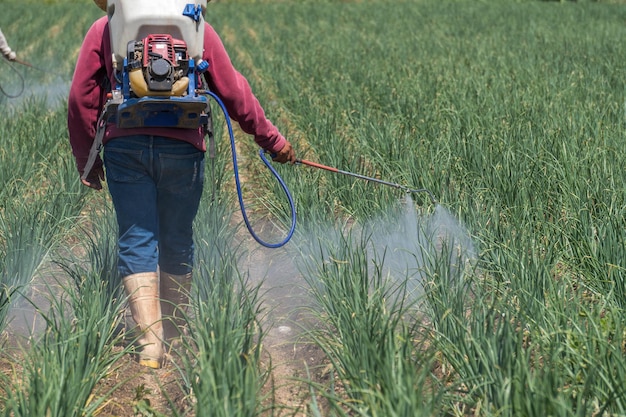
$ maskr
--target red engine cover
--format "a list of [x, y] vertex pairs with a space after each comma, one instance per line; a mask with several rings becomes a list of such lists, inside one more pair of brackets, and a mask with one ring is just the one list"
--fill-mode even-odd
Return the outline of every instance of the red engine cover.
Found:
[[177, 67], [178, 63], [177, 56], [183, 59], [187, 59], [186, 48], [187, 50], [186, 44], [183, 40], [175, 39], [170, 35], [166, 34], [152, 34], [143, 39], [144, 47], [143, 60], [142, 64], [145, 69], [151, 59], [150, 52], [158, 54], [163, 58], [168, 60], [172, 66]]

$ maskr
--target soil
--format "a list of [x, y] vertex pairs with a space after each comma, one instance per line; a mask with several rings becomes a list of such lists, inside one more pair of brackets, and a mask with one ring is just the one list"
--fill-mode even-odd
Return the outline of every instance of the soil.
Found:
[[[312, 321], [302, 307], [307, 307], [306, 289], [289, 256], [285, 250], [260, 248], [251, 252], [243, 262], [248, 271], [251, 283], [261, 282], [263, 308], [267, 313], [262, 323], [265, 333], [263, 345], [266, 364], [271, 364], [271, 375], [263, 391], [268, 395], [266, 416], [305, 416], [307, 405], [310, 401], [309, 387], [301, 379], [312, 379], [318, 382], [323, 380], [324, 355], [317, 346], [306, 339], [305, 333]], [[173, 361], [168, 361], [162, 369], [154, 370], [139, 366], [131, 355], [124, 355], [114, 369], [96, 388], [96, 395], [102, 395], [111, 391], [99, 415], [123, 417], [150, 416], [173, 416], [172, 407], [178, 409], [178, 415], [195, 416], [191, 402], [181, 388], [180, 374]], [[28, 341], [26, 335], [43, 331], [44, 323], [27, 302], [12, 309], [9, 325], [3, 336], [5, 354], [0, 355], [0, 373], [20, 375], [20, 349], [10, 349]], [[44, 310], [50, 292], [56, 290], [43, 284], [41, 288], [33, 287], [28, 297]], [[12, 356], [9, 360], [8, 351]]]

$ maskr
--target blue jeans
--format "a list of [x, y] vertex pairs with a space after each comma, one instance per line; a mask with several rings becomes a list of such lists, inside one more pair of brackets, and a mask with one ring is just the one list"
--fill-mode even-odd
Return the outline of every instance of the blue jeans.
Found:
[[157, 271], [157, 266], [167, 273], [179, 275], [191, 272], [194, 259], [193, 222], [198, 210], [204, 182], [204, 153], [186, 142], [155, 136], [138, 135], [111, 139], [104, 147], [104, 161], [108, 186], [116, 213], [119, 228], [118, 245], [119, 254], [118, 271], [122, 277], [136, 273]]

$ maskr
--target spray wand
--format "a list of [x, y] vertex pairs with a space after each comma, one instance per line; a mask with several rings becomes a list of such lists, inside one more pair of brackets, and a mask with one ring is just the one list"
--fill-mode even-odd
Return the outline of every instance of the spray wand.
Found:
[[403, 185], [386, 181], [379, 179], [341, 170], [336, 168], [324, 165], [314, 162], [306, 160], [300, 159], [295, 162], [297, 163], [329, 171], [331, 172], [349, 176], [389, 186], [396, 188], [401, 189], [408, 193], [427, 193], [430, 199], [433, 204], [438, 204], [432, 192], [427, 189], [413, 189]]
[[24, 91], [25, 87], [25, 79], [16, 68], [12, 65], [13, 63], [22, 65], [32, 69], [51, 74], [62, 77], [63, 75], [59, 73], [52, 71], [48, 69], [44, 69], [33, 65], [25, 61], [15, 58], [17, 59], [11, 60], [6, 59], [9, 66], [16, 74], [19, 77], [21, 86], [19, 92], [14, 94], [9, 93], [3, 89], [3, 88], [0, 84], [0, 93], [4, 94], [7, 98], [16, 98], [22, 95]]
[[38, 70], [44, 72], [48, 72], [48, 71], [35, 66], [27, 62], [16, 58], [12, 61], [14, 62], [30, 68]]

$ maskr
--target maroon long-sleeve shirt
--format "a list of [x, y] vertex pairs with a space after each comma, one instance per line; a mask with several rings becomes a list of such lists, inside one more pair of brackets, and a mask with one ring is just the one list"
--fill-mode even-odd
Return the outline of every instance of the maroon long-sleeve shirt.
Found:
[[[110, 85], [115, 85], [108, 21], [106, 16], [97, 20], [88, 31], [81, 47], [77, 61], [68, 100], [68, 125], [70, 142], [79, 172], [83, 173], [96, 132], [96, 123], [106, 100], [106, 90], [104, 80], [109, 79]], [[210, 64], [206, 76], [210, 89], [220, 97], [227, 109], [229, 114], [241, 127], [244, 132], [252, 135], [259, 146], [272, 153], [279, 152], [287, 142], [271, 121], [266, 118], [265, 113], [245, 77], [234, 68], [221, 40], [215, 31], [209, 24], [205, 23], [203, 59]], [[162, 136], [189, 142], [201, 150], [206, 150], [203, 129], [155, 128], [143, 128], [121, 129], [110, 123], [107, 128], [103, 143], [120, 136], [142, 134]], [[96, 166], [102, 163], [98, 160]]]

